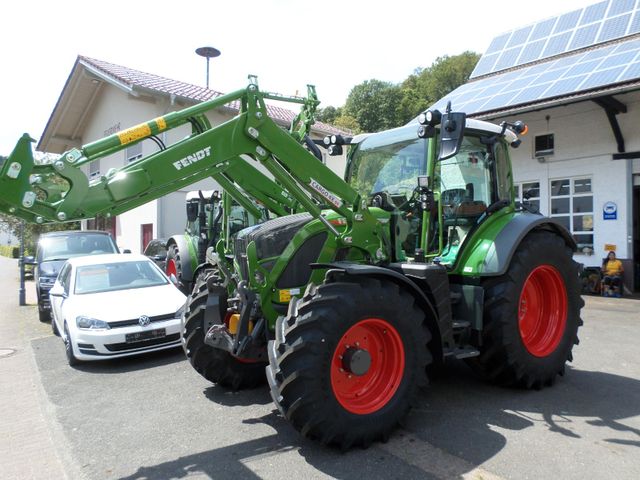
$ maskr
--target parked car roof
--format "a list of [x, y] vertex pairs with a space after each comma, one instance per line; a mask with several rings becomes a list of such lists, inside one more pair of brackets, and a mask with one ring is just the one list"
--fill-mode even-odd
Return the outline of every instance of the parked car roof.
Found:
[[110, 235], [110, 233], [105, 231], [97, 230], [65, 230], [63, 231], [57, 231], [42, 233], [39, 237], [62, 236], [72, 234], [95, 234]]
[[139, 254], [117, 254], [104, 254], [85, 256], [74, 257], [67, 260], [72, 266], [80, 266], [111, 263], [122, 263], [132, 261], [151, 261], [147, 256]]

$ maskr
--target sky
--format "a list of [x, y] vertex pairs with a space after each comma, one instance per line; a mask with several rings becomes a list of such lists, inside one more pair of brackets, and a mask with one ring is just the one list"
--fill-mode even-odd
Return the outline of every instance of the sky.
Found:
[[208, 45], [221, 50], [221, 56], [210, 60], [210, 88], [225, 93], [246, 87], [248, 74], [257, 74], [261, 90], [291, 95], [306, 94], [306, 84], [315, 84], [322, 107], [343, 105], [352, 87], [372, 78], [399, 84], [417, 68], [428, 67], [438, 56], [459, 54], [467, 50], [483, 53], [493, 38], [501, 33], [591, 4], [597, 0], [538, 0], [531, 2], [508, 2], [503, 0], [409, 1], [322, 0], [317, 2], [286, 0], [245, 0], [121, 1], [24, 0], [2, 2], [0, 8], [0, 155], [8, 155], [24, 132], [39, 140], [78, 55], [83, 55], [177, 80], [204, 86], [206, 82], [206, 60], [193, 52], [198, 47]]

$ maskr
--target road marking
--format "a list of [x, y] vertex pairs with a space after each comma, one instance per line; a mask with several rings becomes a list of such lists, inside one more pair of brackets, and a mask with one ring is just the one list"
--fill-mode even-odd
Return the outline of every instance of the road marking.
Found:
[[398, 430], [386, 444], [379, 444], [379, 448], [389, 453], [435, 477], [445, 480], [456, 478], [468, 480], [502, 480], [502, 478], [470, 463], [456, 456], [450, 454], [442, 450], [406, 431]]

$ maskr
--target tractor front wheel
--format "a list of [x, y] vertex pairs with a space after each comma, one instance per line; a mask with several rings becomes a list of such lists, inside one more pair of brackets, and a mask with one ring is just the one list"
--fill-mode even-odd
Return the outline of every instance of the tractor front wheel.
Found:
[[469, 362], [474, 369], [496, 383], [538, 389], [553, 383], [557, 375], [563, 375], [566, 361], [572, 361], [572, 346], [578, 343], [577, 331], [582, 322], [580, 318], [580, 310], [584, 303], [580, 295], [581, 289], [577, 263], [572, 260], [572, 252], [560, 236], [547, 231], [536, 231], [529, 234], [520, 244], [505, 275], [486, 281], [481, 354]]
[[180, 252], [178, 247], [175, 243], [171, 243], [167, 249], [165, 272], [168, 277], [174, 276], [177, 282], [177, 286], [185, 295], [189, 295], [191, 292], [191, 285], [189, 282], [185, 282], [182, 275], [183, 267]]
[[183, 323], [182, 334], [183, 349], [193, 368], [202, 376], [209, 381], [234, 390], [253, 388], [265, 382], [264, 362], [243, 362], [234, 357], [226, 351], [212, 347], [204, 343], [205, 336], [209, 326], [205, 321], [205, 310], [209, 293], [207, 283], [210, 277], [217, 275], [217, 270], [210, 269], [202, 272], [198, 275], [193, 291], [188, 299]]
[[266, 369], [273, 399], [284, 416], [305, 436], [346, 449], [353, 445], [367, 446], [373, 441], [385, 439], [409, 410], [421, 386], [428, 384], [425, 369], [432, 359], [427, 347], [431, 336], [425, 322], [424, 312], [416, 305], [414, 297], [394, 284], [373, 279], [356, 277], [318, 286], [309, 286], [303, 298], [291, 303], [288, 315], [277, 319], [275, 341], [269, 343], [269, 365]]

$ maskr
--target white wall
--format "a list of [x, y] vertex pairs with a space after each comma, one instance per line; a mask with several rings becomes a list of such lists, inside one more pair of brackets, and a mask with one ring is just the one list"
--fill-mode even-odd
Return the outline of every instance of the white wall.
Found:
[[[549, 189], [550, 181], [555, 179], [585, 176], [591, 177], [594, 203], [594, 255], [576, 254], [576, 260], [587, 265], [598, 266], [605, 255], [604, 244], [615, 244], [619, 258], [632, 258], [632, 169], [640, 167], [639, 161], [629, 160], [612, 160], [612, 154], [617, 152], [617, 144], [604, 110], [590, 100], [575, 104], [527, 113], [511, 117], [492, 120], [498, 123], [503, 120], [513, 121], [522, 120], [530, 127], [519, 148], [511, 150], [515, 182], [539, 181], [541, 190], [541, 213], [548, 215], [550, 210]], [[625, 141], [625, 151], [640, 151], [640, 132], [637, 127], [640, 116], [640, 92], [635, 92], [614, 97], [627, 106], [628, 112], [617, 116]], [[554, 133], [555, 152], [542, 162], [534, 157], [534, 136], [547, 133]], [[603, 220], [603, 205], [610, 201], [615, 202], [618, 209], [617, 220]]]

